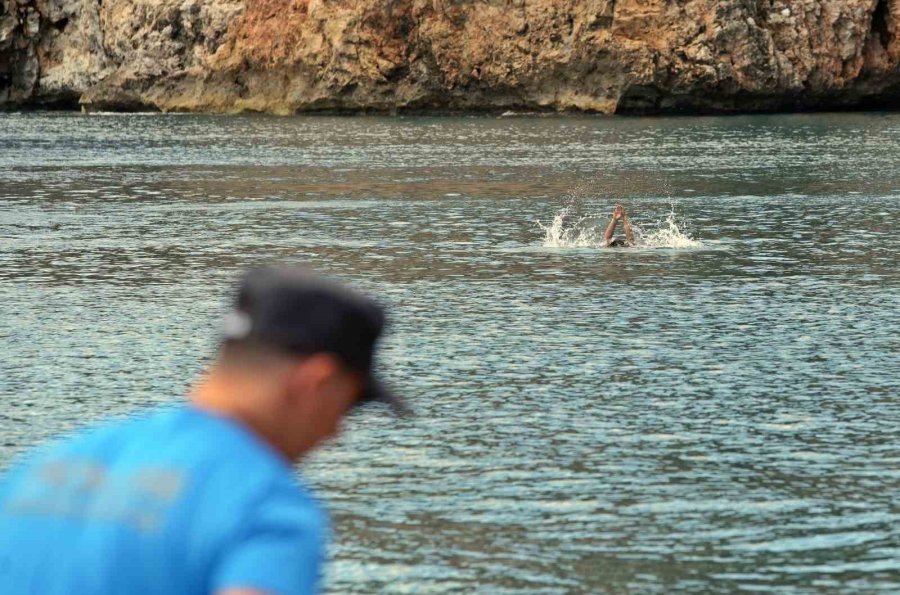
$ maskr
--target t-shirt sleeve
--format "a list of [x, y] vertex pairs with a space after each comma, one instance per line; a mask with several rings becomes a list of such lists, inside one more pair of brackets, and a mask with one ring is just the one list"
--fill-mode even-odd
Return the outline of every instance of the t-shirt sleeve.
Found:
[[275, 595], [306, 595], [318, 592], [323, 559], [326, 524], [324, 515], [314, 501], [304, 497], [299, 492], [294, 494], [281, 493], [263, 498], [251, 513], [232, 543], [224, 552], [214, 572], [212, 583], [214, 593], [230, 588], [254, 589]]

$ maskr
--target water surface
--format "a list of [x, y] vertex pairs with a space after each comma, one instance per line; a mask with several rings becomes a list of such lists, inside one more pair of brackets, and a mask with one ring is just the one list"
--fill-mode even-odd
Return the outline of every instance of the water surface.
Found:
[[[230, 284], [245, 267], [275, 259], [297, 260], [344, 277], [381, 297], [391, 307], [392, 328], [382, 360], [386, 374], [417, 408], [417, 419], [397, 422], [380, 410], [363, 411], [348, 422], [345, 436], [310, 459], [303, 471], [328, 502], [336, 524], [326, 582], [331, 593], [459, 593], [896, 592], [900, 589], [900, 291], [900, 115], [875, 114], [631, 119], [595, 118], [299, 118], [45, 114], [0, 114], [0, 463], [53, 435], [112, 414], [177, 400], [211, 355]], [[642, 229], [657, 229], [673, 208], [682, 233], [700, 245], [619, 250], [545, 242], [544, 229], [565, 209], [564, 225], [603, 226], [615, 200], [622, 200]]]

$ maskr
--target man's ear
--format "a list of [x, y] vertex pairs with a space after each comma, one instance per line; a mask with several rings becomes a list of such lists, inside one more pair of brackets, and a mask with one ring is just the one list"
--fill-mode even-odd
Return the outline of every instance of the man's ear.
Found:
[[340, 363], [336, 356], [326, 353], [319, 353], [304, 358], [298, 361], [289, 372], [288, 379], [288, 392], [292, 400], [300, 398], [308, 402], [313, 400], [307, 397], [323, 392], [331, 379], [340, 371]]

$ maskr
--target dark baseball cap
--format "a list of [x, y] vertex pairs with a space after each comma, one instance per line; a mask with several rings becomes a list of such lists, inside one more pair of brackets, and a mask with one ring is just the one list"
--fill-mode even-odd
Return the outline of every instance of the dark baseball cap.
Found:
[[402, 400], [377, 378], [374, 372], [374, 360], [376, 345], [385, 325], [385, 316], [381, 307], [368, 297], [332, 279], [321, 276], [305, 268], [292, 266], [265, 266], [248, 271], [242, 278], [234, 308], [225, 318], [224, 330], [225, 340], [259, 344], [288, 354], [307, 355], [318, 353], [336, 354], [347, 366], [365, 376], [365, 386], [360, 402], [377, 401], [387, 403], [398, 415], [409, 415], [411, 411]]

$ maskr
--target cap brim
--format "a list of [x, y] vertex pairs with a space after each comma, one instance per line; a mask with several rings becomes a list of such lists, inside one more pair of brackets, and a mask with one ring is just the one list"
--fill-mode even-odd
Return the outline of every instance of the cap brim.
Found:
[[360, 405], [370, 402], [378, 402], [387, 404], [391, 409], [395, 415], [403, 417], [411, 417], [413, 413], [409, 406], [397, 395], [382, 382], [373, 375], [368, 375], [366, 386], [359, 402]]

